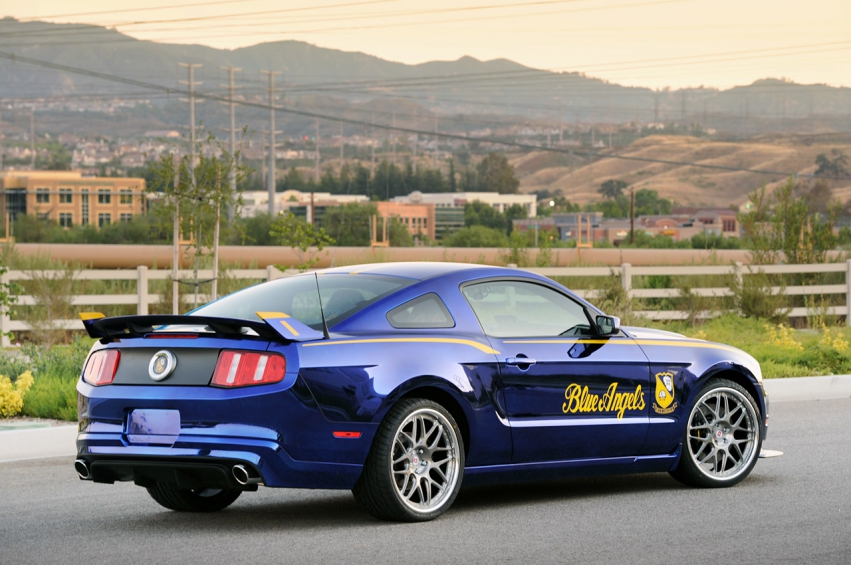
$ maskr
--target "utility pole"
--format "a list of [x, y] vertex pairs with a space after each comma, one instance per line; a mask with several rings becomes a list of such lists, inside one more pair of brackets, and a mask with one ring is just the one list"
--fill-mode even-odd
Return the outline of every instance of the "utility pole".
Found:
[[439, 116], [436, 109], [435, 111], [435, 119], [434, 123], [435, 139], [435, 148], [433, 156], [433, 168], [436, 169], [438, 168], [439, 138], [438, 136], [439, 120]]
[[[375, 138], [375, 129], [372, 125], [370, 137], [371, 157], [371, 172], [374, 177], [376, 167], [375, 148], [376, 139]], [[375, 121], [375, 116], [373, 112], [371, 120], [373, 124]]]
[[179, 197], [180, 162], [179, 155], [176, 150], [172, 155], [174, 168], [174, 215], [173, 238], [173, 257], [172, 280], [172, 288], [173, 294], [172, 303], [173, 315], [179, 315], [179, 262], [180, 228]]
[[318, 184], [320, 180], [320, 161], [319, 138], [319, 121], [317, 117], [315, 120], [315, 182]]
[[611, 150], [612, 146], [612, 134], [613, 122], [611, 114], [611, 105], [610, 98], [607, 98], [607, 110], [608, 132], [608, 146]]
[[187, 68], [188, 72], [188, 81], [179, 81], [180, 83], [188, 86], [189, 94], [189, 99], [181, 99], [181, 101], [188, 101], [190, 106], [190, 129], [189, 152], [189, 174], [191, 187], [194, 191], [195, 185], [194, 171], [195, 159], [196, 140], [195, 117], [195, 87], [204, 83], [194, 81], [194, 69], [202, 67], [204, 65], [191, 63], [178, 63], [179, 66]]
[[36, 169], [36, 156], [35, 141], [34, 118], [34, 107], [31, 107], [30, 118], [30, 125], [31, 159], [31, 167], [33, 171]]
[[274, 76], [282, 73], [279, 71], [261, 70], [261, 73], [268, 75], [269, 81], [269, 86], [267, 90], [269, 96], [270, 116], [269, 145], [269, 161], [267, 177], [268, 205], [268, 212], [270, 216], [274, 218], [276, 211], [275, 195], [276, 189], [275, 173], [276, 163], [276, 159], [275, 154], [276, 150], [275, 109], [275, 95]]
[[656, 91], [654, 97], [654, 122], [658, 122], [659, 118], [659, 93], [660, 92]]
[[564, 127], [563, 118], [563, 102], [561, 98], [558, 98], [559, 102], [559, 145], [561, 146], [563, 143], [563, 131]]
[[551, 147], [551, 102], [552, 101], [548, 100], [547, 109], [547, 118], [546, 122], [547, 132], [547, 148]]
[[635, 208], [634, 187], [630, 186], [630, 244], [634, 244], [634, 226], [635, 212]]
[[[234, 99], [234, 92], [236, 88], [242, 88], [241, 86], [237, 87], [234, 83], [234, 73], [242, 70], [241, 68], [227, 67], [218, 67], [222, 70], [228, 71], [229, 77], [229, 81], [227, 85], [219, 85], [228, 88], [228, 102], [221, 102], [228, 105], [230, 110], [230, 129], [228, 130], [230, 134], [230, 145], [229, 149], [232, 162], [230, 168], [229, 180], [231, 193], [236, 194], [236, 162], [234, 161], [236, 152], [235, 102]], [[233, 210], [232, 206], [228, 206], [228, 221], [230, 224], [233, 220]]]
[[[0, 117], [0, 174], [3, 170], [3, 147], [2, 140], [3, 142], [2, 127], [2, 117]], [[5, 202], [1, 202], [0, 205], [5, 204]]]
[[[393, 164], [396, 165], [397, 163], [397, 150], [396, 146], [397, 140], [396, 133], [395, 129], [393, 130], [392, 147], [392, 156]], [[393, 128], [396, 128], [395, 110], [392, 114], [392, 124]]]
[[[414, 133], [413, 154], [413, 173], [416, 174], [417, 172], [417, 155], [418, 137], [418, 133]], [[417, 127], [417, 123], [418, 111], [415, 110], [414, 123], [414, 129], [418, 128]]]

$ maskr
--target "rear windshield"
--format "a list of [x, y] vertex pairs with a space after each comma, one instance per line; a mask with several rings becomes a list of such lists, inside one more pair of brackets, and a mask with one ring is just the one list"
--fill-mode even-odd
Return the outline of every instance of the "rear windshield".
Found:
[[387, 276], [338, 274], [313, 275], [309, 274], [283, 278], [244, 289], [195, 310], [190, 315], [256, 320], [261, 320], [255, 312], [283, 312], [316, 330], [322, 330], [322, 320], [317, 290], [317, 279], [325, 316], [329, 328], [337, 324], [380, 299], [418, 281], [411, 279]]

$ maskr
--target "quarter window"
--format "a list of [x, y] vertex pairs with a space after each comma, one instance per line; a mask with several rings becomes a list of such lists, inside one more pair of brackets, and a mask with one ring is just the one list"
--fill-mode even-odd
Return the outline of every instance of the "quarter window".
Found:
[[522, 281], [493, 281], [468, 285], [463, 288], [462, 292], [472, 308], [487, 335], [500, 338], [517, 337], [547, 337], [589, 335], [593, 333], [583, 306], [566, 296], [546, 286]]
[[111, 224], [111, 213], [98, 213], [98, 226], [103, 227]]
[[50, 203], [50, 196], [49, 189], [45, 188], [36, 188], [36, 203]]
[[393, 327], [403, 329], [426, 328], [449, 328], [454, 327], [455, 323], [447, 308], [439, 296], [433, 293], [429, 293], [402, 304], [387, 313], [386, 317]]
[[59, 202], [62, 204], [72, 203], [72, 189], [66, 188], [59, 188]]
[[120, 192], [120, 204], [132, 204], [132, 191], [127, 189], [121, 189]]
[[111, 193], [110, 189], [99, 189], [98, 194], [98, 204], [111, 204]]
[[61, 227], [68, 228], [72, 227], [72, 213], [59, 213], [59, 222]]

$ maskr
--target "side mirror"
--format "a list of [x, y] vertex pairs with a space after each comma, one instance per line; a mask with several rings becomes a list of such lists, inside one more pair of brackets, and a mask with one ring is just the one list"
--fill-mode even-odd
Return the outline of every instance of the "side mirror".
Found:
[[613, 316], [598, 315], [596, 318], [596, 324], [600, 335], [614, 335], [618, 333], [620, 329], [620, 318]]

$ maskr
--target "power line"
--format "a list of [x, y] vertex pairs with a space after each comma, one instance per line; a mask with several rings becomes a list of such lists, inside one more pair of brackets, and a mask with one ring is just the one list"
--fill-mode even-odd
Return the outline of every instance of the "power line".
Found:
[[[788, 177], [795, 174], [791, 172], [728, 166], [694, 162], [650, 158], [591, 151], [543, 147], [533, 144], [495, 138], [471, 137], [465, 135], [430, 131], [354, 119], [308, 111], [276, 106], [273, 102], [269, 104], [241, 100], [235, 102], [243, 106], [269, 110], [272, 117], [275, 111], [304, 117], [338, 122], [365, 127], [373, 127], [390, 131], [396, 131], [418, 135], [421, 134], [468, 142], [472, 141], [505, 146], [534, 151], [545, 151], [589, 158], [606, 158], [682, 167], [686, 166], [734, 172], [746, 172], [767, 175]], [[0, 58], [7, 59], [115, 82], [127, 84], [162, 92], [189, 95], [189, 91], [167, 87], [158, 84], [121, 77], [116, 75], [83, 69], [3, 52], [0, 52]], [[224, 102], [230, 102], [227, 98], [212, 94], [194, 93], [195, 97]], [[823, 178], [837, 180], [851, 180], [851, 177], [831, 177], [823, 175], [812, 175], [813, 178]]]
[[172, 9], [188, 7], [209, 6], [214, 5], [240, 3], [256, 0], [221, 0], [221, 1], [184, 4], [173, 5], [162, 5], [153, 7], [135, 8], [130, 8], [118, 10], [89, 12], [68, 13], [64, 14], [52, 15], [36, 16], [25, 18], [16, 18], [19, 22], [39, 21], [51, 18], [79, 17], [91, 15], [98, 15], [157, 10]]
[[[131, 22], [115, 22], [108, 25], [112, 28], [146, 25], [161, 23], [182, 23], [227, 18], [257, 16], [334, 7], [394, 2], [400, 0], [370, 0], [370, 1], [340, 5], [331, 5], [303, 8], [276, 10], [249, 13], [225, 14], [161, 20], [154, 20]], [[377, 29], [389, 27], [446, 23], [459, 23], [473, 20], [478, 21], [494, 19], [514, 18], [524, 16], [543, 15], [539, 13], [534, 13], [499, 15], [461, 19], [404, 22], [352, 27], [325, 28], [304, 30], [295, 30], [287, 32], [254, 32], [253, 35], [288, 34], [322, 32], [345, 30]], [[414, 16], [419, 17], [423, 15], [467, 11], [476, 11], [552, 4], [575, 3], [583, 0], [539, 0], [541, 1], [510, 4], [495, 4], [424, 11], [411, 10], [383, 17], [397, 17]], [[645, 2], [631, 3], [564, 10], [554, 13], [568, 13], [638, 7], [653, 5], [687, 2], [693, 0], [652, 0]], [[87, 31], [87, 27], [97, 27], [91, 24], [79, 24], [78, 28], [64, 31], [68, 32]], [[64, 33], [60, 30], [50, 27], [35, 31], [47, 33]], [[34, 31], [22, 31], [3, 34], [7, 36], [18, 35], [32, 35]], [[149, 30], [139, 30], [139, 32], [158, 31], [170, 31], [175, 28], [164, 28]], [[244, 34], [219, 34], [207, 38], [228, 37]], [[240, 27], [239, 22], [230, 22], [229, 28]], [[349, 21], [352, 17], [340, 17], [340, 21]], [[334, 21], [334, 19], [326, 18], [318, 21]], [[187, 27], [180, 27], [180, 31], [187, 31]], [[311, 23], [311, 20], [303, 21], [296, 23]], [[205, 28], [193, 28], [201, 30]]]

